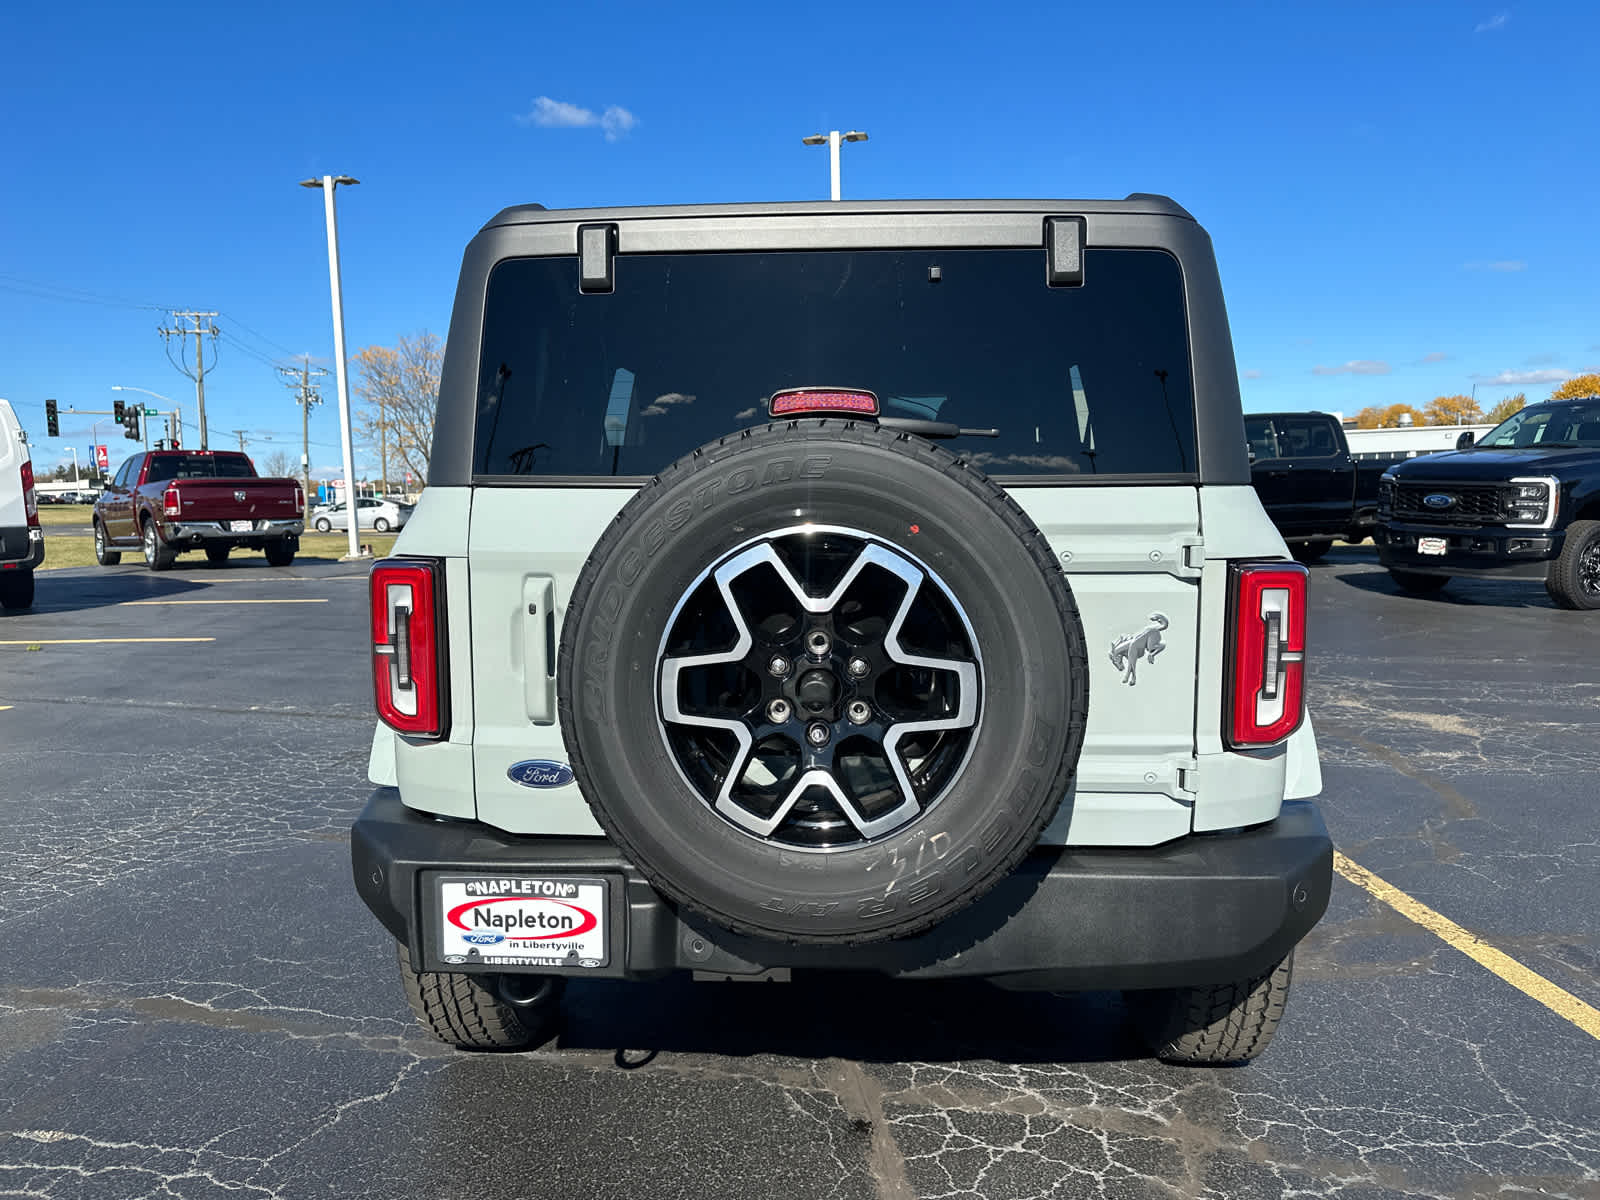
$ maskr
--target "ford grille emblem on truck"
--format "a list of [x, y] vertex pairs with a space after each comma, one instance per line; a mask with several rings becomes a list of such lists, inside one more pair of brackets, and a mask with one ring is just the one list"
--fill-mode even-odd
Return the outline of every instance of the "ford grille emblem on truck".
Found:
[[514, 782], [530, 788], [555, 788], [571, 783], [574, 777], [571, 769], [567, 764], [548, 760], [527, 760], [512, 765], [507, 772], [509, 778]]
[[1423, 504], [1431, 509], [1440, 510], [1447, 509], [1456, 505], [1457, 499], [1454, 495], [1441, 493], [1433, 493], [1423, 496]]

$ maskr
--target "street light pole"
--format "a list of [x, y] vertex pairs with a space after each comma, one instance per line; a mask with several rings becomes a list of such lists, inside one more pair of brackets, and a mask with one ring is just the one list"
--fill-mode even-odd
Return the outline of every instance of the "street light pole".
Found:
[[830, 160], [831, 200], [836, 201], [841, 200], [840, 142], [848, 141], [852, 142], [869, 140], [867, 133], [860, 131], [850, 131], [842, 134], [835, 129], [826, 134], [811, 135], [801, 139], [804, 145], [820, 145], [825, 143], [829, 146]]
[[360, 557], [357, 512], [359, 506], [355, 498], [353, 451], [345, 346], [335, 203], [335, 191], [338, 184], [355, 185], [360, 182], [352, 177], [324, 175], [321, 179], [301, 180], [301, 186], [322, 189], [324, 194], [335, 348], [335, 361], [347, 509], [348, 545], [350, 559]]

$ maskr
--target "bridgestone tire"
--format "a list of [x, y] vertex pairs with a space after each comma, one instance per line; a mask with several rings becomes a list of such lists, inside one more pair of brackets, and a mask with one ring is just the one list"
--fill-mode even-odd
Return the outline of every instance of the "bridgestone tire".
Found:
[[396, 946], [402, 983], [410, 1007], [421, 1024], [438, 1040], [468, 1050], [523, 1050], [542, 1044], [555, 1035], [559, 1024], [560, 997], [566, 980], [556, 977], [516, 976], [515, 985], [537, 989], [537, 998], [527, 1003], [511, 1003], [502, 996], [501, 976], [460, 972], [431, 972], [414, 970], [404, 945]]
[[1396, 584], [1403, 590], [1411, 594], [1424, 595], [1437, 593], [1450, 582], [1449, 576], [1390, 569], [1390, 574]]
[[1571, 610], [1600, 610], [1600, 579], [1597, 575], [1597, 560], [1600, 556], [1600, 520], [1579, 520], [1572, 523], [1567, 532], [1562, 552], [1550, 567], [1546, 582], [1547, 592], [1559, 607]]
[[103, 526], [97, 519], [93, 527], [94, 547], [96, 559], [99, 564], [105, 566], [119, 565], [122, 556], [120, 552], [109, 548]]
[[[1081, 747], [1089, 704], [1086, 644], [1072, 594], [1047, 542], [1018, 506], [980, 471], [924, 439], [856, 422], [811, 419], [760, 427], [710, 444], [673, 464], [632, 498], [596, 545], [573, 591], [558, 655], [559, 715], [572, 770], [600, 825], [663, 895], [728, 930], [789, 943], [856, 944], [919, 933], [972, 903], [1017, 866], [1067, 796]], [[716, 812], [689, 784], [667, 744], [657, 693], [660, 651], [674, 608], [701, 575], [736, 549], [771, 533], [808, 524], [856, 529], [935, 572], [968, 619], [982, 665], [981, 708], [964, 763], [930, 807], [884, 836], [815, 853], [756, 836]]]
[[30, 570], [16, 570], [0, 574], [0, 607], [9, 610], [22, 610], [30, 608], [34, 603], [35, 589], [34, 571]]
[[1242, 981], [1217, 985], [1127, 993], [1127, 998], [1138, 1030], [1157, 1058], [1180, 1065], [1223, 1065], [1246, 1062], [1267, 1050], [1283, 1014], [1290, 989], [1293, 958], [1292, 953], [1266, 973]]

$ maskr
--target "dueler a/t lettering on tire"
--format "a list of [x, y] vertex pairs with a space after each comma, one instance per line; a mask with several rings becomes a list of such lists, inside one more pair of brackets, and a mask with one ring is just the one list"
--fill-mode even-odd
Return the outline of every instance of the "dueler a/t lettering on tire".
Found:
[[1064, 801], [1082, 744], [1089, 699], [1085, 641], [1070, 590], [1044, 538], [1010, 498], [980, 472], [924, 440], [867, 424], [806, 419], [749, 431], [703, 447], [670, 467], [633, 497], [596, 546], [579, 577], [564, 622], [557, 675], [561, 722], [574, 773], [601, 826], [666, 896], [728, 929], [795, 943], [859, 943], [917, 933], [971, 903], [1014, 868]]

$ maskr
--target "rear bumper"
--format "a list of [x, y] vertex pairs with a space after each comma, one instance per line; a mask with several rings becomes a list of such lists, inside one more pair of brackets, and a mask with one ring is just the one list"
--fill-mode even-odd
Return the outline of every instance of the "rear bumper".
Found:
[[408, 946], [413, 962], [434, 970], [472, 970], [471, 964], [444, 964], [437, 955], [434, 930], [422, 911], [426, 873], [443, 870], [512, 874], [600, 876], [607, 881], [610, 965], [582, 971], [590, 977], [646, 978], [677, 970], [750, 977], [775, 969], [864, 970], [905, 978], [986, 977], [1013, 987], [1063, 989], [1152, 988], [1231, 981], [1264, 970], [1283, 957], [1320, 919], [1328, 903], [1332, 872], [1332, 843], [1316, 807], [1308, 802], [1286, 802], [1277, 821], [1239, 833], [1191, 836], [1161, 847], [1138, 850], [1036, 849], [1013, 874], [982, 899], [923, 935], [860, 946], [797, 946], [733, 934], [676, 911], [606, 839], [506, 836], [482, 824], [431, 818], [403, 806], [396, 788], [375, 789], [351, 833], [352, 868], [357, 892], [390, 933]]
[[35, 526], [8, 526], [0, 529], [0, 568], [9, 571], [34, 569], [44, 562], [45, 552], [42, 528]]
[[299, 519], [287, 520], [253, 520], [254, 528], [248, 531], [233, 531], [228, 521], [191, 521], [160, 523], [157, 527], [165, 543], [174, 547], [214, 545], [254, 545], [288, 536], [297, 536], [303, 532], [304, 522]]
[[[1544, 581], [1547, 577], [1550, 561], [1559, 556], [1565, 536], [1564, 530], [1511, 529], [1503, 527], [1468, 528], [1389, 521], [1379, 524], [1373, 532], [1381, 564], [1388, 568], [1427, 574]], [[1424, 555], [1416, 552], [1419, 537], [1443, 537], [1448, 543], [1444, 555]]]

